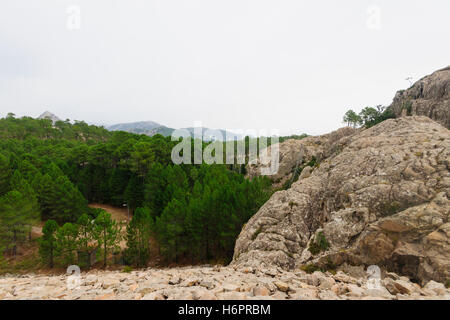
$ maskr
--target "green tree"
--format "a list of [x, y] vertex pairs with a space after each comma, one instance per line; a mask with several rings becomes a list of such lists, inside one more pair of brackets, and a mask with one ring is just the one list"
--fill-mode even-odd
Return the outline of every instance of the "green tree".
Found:
[[144, 188], [137, 176], [132, 176], [126, 188], [125, 193], [125, 197], [127, 204], [131, 210], [133, 210], [138, 207], [142, 205], [143, 200], [144, 196], [144, 191], [143, 193]]
[[17, 248], [18, 244], [26, 239], [26, 235], [28, 234], [32, 224], [36, 219], [38, 212], [35, 211], [35, 207], [33, 202], [25, 197], [22, 193], [16, 190], [14, 190], [7, 193], [7, 194], [0, 198], [0, 231], [1, 237], [6, 243], [7, 248], [11, 250], [12, 255], [17, 255]]
[[184, 240], [184, 236], [186, 231], [184, 224], [186, 216], [186, 212], [187, 206], [184, 199], [173, 198], [168, 204], [164, 210], [161, 216], [156, 219], [155, 227], [158, 235], [158, 240], [163, 252], [169, 259], [174, 259], [177, 263], [180, 256], [186, 248]]
[[360, 124], [361, 124], [362, 118], [352, 110], [348, 110], [345, 114], [343, 118], [343, 122], [346, 123], [347, 123], [348, 126], [352, 126], [355, 127]]
[[66, 266], [74, 264], [76, 260], [77, 243], [78, 233], [78, 225], [70, 223], [66, 223], [61, 227], [57, 229], [56, 236], [56, 256], [57, 254], [59, 265]]
[[95, 248], [94, 243], [94, 221], [88, 214], [84, 214], [77, 220], [78, 230], [77, 249], [79, 256], [79, 262], [80, 266], [85, 267], [90, 267], [90, 256], [92, 252]]
[[87, 202], [76, 187], [75, 187], [65, 175], [56, 175], [56, 179], [53, 172], [53, 174], [45, 174], [39, 183], [35, 182], [38, 189], [38, 197], [43, 219], [54, 219], [60, 223], [67, 222], [75, 222], [87, 209]]
[[6, 193], [10, 190], [10, 183], [9, 183], [11, 172], [10, 166], [10, 162], [9, 158], [5, 155], [1, 153], [0, 154], [0, 196], [4, 195]]
[[103, 263], [105, 268], [107, 265], [107, 258], [109, 253], [118, 248], [118, 244], [120, 240], [120, 231], [121, 227], [116, 221], [112, 219], [110, 214], [104, 211], [98, 215], [94, 222], [94, 238], [97, 242], [98, 246], [101, 250], [103, 257]]
[[133, 147], [131, 154], [131, 165], [132, 171], [136, 173], [143, 180], [149, 169], [151, 164], [155, 160], [155, 155], [152, 149], [152, 145], [147, 142], [137, 142]]
[[359, 115], [361, 118], [363, 123], [366, 128], [369, 128], [381, 122], [391, 118], [395, 118], [395, 114], [393, 112], [391, 108], [387, 107], [387, 108], [380, 105], [379, 105], [374, 108], [372, 107], [367, 107], [362, 110]]
[[42, 230], [43, 236], [39, 240], [39, 253], [41, 258], [43, 262], [51, 268], [55, 267], [54, 266], [54, 262], [56, 247], [56, 232], [58, 228], [58, 224], [53, 220], [48, 220], [45, 224]]
[[146, 265], [148, 261], [150, 254], [150, 239], [152, 227], [152, 221], [149, 208], [137, 208], [134, 213], [133, 217], [127, 227], [127, 233], [126, 237], [127, 241], [127, 248], [126, 255], [128, 262], [134, 265], [142, 267]]

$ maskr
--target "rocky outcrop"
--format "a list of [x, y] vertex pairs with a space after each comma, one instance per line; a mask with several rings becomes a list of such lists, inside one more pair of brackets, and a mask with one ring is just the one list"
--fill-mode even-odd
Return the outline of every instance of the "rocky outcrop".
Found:
[[440, 123], [447, 128], [450, 128], [450, 66], [437, 71], [432, 74], [421, 79], [408, 89], [397, 92], [391, 107], [397, 117], [412, 115], [419, 115], [426, 116]]
[[[310, 164], [311, 167], [316, 163], [329, 156], [336, 151], [340, 149], [346, 138], [359, 130], [348, 127], [345, 127], [328, 134], [317, 136], [312, 136], [304, 138], [300, 140], [291, 139], [277, 144], [279, 155], [279, 166], [278, 170], [275, 174], [268, 176], [272, 181], [275, 189], [281, 187], [288, 182], [293, 181], [296, 170], [301, 170]], [[262, 174], [263, 170], [272, 167], [272, 152], [273, 146], [269, 146], [266, 153], [262, 153], [259, 159], [246, 167], [247, 171], [247, 177], [251, 179]]]
[[52, 113], [48, 111], [43, 112], [38, 118], [39, 119], [45, 119], [50, 120], [54, 123], [58, 121], [62, 121], [57, 116]]
[[431, 281], [423, 287], [413, 283], [407, 278], [390, 273], [380, 273], [378, 279], [373, 279], [362, 267], [338, 271], [334, 274], [317, 271], [311, 274], [302, 271], [290, 272], [278, 268], [264, 269], [217, 267], [204, 267], [138, 270], [127, 273], [116, 271], [89, 271], [78, 276], [56, 275], [50, 276], [46, 275], [0, 276], [0, 300], [45, 300], [49, 299], [66, 300], [287, 300], [331, 300], [373, 300], [431, 299], [450, 300], [450, 291], [441, 284]]
[[[317, 147], [314, 152], [307, 150], [307, 154], [320, 154], [321, 162], [287, 190], [276, 192], [246, 224], [237, 240], [232, 264], [239, 266], [278, 266], [288, 270], [293, 270], [309, 264], [324, 268], [328, 268], [347, 263], [353, 265], [378, 265], [407, 276], [423, 284], [429, 280], [444, 282], [450, 279], [450, 225], [448, 220], [450, 211], [450, 131], [427, 117], [414, 116], [387, 120], [369, 129], [364, 130], [329, 141], [325, 148]], [[300, 140], [295, 147], [308, 149]]]

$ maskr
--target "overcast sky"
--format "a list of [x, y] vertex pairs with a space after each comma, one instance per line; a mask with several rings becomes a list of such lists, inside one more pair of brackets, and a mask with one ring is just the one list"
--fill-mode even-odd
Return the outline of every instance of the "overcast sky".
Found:
[[412, 77], [413, 81], [450, 64], [450, 1], [377, 0], [311, 1], [288, 0], [53, 0], [2, 0], [0, 6], [0, 117], [8, 112], [35, 117], [47, 109], [60, 117], [104, 124], [150, 120], [175, 128], [192, 126], [197, 120], [207, 127], [233, 129], [279, 129], [282, 134], [297, 133], [322, 134], [342, 126], [342, 115], [349, 107], [359, 111], [364, 106], [389, 105], [397, 90], [409, 87], [406, 77]]

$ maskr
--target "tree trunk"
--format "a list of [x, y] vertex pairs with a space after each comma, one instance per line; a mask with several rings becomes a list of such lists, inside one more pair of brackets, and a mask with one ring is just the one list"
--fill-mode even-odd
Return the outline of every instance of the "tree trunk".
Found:
[[106, 236], [106, 228], [104, 228], [104, 267], [106, 270], [107, 260], [106, 262], [107, 258], [106, 258], [107, 256], [107, 251]]
[[50, 268], [53, 268], [54, 267], [53, 250], [53, 245], [52, 243], [50, 250]]
[[13, 242], [12, 255], [15, 257], [17, 253], [17, 244], [16, 246], [17, 236], [15, 228], [13, 231]]

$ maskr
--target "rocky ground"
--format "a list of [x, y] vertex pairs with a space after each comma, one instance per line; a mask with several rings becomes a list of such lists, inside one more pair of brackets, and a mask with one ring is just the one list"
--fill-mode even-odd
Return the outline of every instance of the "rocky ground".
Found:
[[381, 273], [379, 285], [370, 278], [362, 267], [347, 267], [347, 273], [341, 270], [334, 274], [317, 271], [311, 274], [300, 270], [289, 272], [278, 268], [259, 270], [249, 268], [217, 267], [190, 267], [166, 269], [147, 269], [128, 273], [117, 271], [93, 271], [82, 273], [79, 277], [64, 275], [47, 276], [30, 274], [21, 276], [8, 275], [0, 277], [0, 300], [21, 299], [103, 300], [120, 299], [145, 300], [308, 300], [314, 299], [327, 300], [378, 300], [429, 299], [450, 300], [450, 291], [443, 284], [431, 281], [422, 287], [405, 277], [401, 277], [393, 273]]

